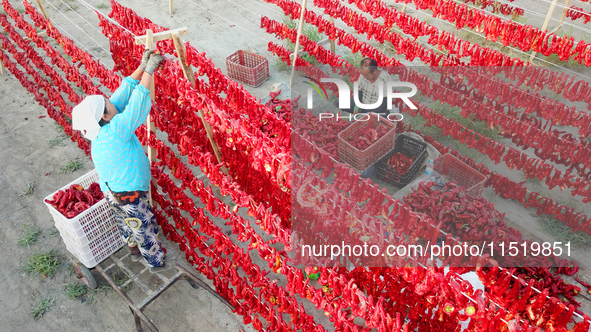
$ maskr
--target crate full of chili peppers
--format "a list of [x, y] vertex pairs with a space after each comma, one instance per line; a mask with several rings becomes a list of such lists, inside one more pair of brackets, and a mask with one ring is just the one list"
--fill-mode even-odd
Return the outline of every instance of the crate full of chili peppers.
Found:
[[359, 171], [364, 171], [374, 164], [394, 148], [395, 140], [395, 124], [373, 112], [359, 116], [357, 121], [339, 133], [338, 138], [338, 155], [341, 160], [348, 163], [354, 168]]
[[93, 262], [85, 257], [79, 257], [76, 253], [90, 251], [94, 248], [104, 247], [103, 242], [112, 242], [116, 240], [118, 247], [95, 254], [101, 256], [106, 255], [103, 259], [121, 247], [123, 243], [114, 215], [102, 193], [98, 184], [99, 177], [97, 171], [93, 170], [70, 183], [54, 193], [47, 196], [44, 201], [54, 219], [56, 226], [69, 251], [88, 267], [94, 266], [101, 261], [89, 266], [85, 263]]
[[486, 180], [486, 176], [485, 176], [452, 155], [448, 153], [434, 160], [434, 171], [445, 177], [447, 179], [451, 181], [456, 181], [461, 186], [466, 188], [466, 192], [471, 195], [477, 196], [481, 196]]
[[416, 175], [427, 157], [427, 144], [419, 141], [408, 136], [400, 135], [396, 138], [394, 149], [381, 159], [376, 166], [376, 174], [378, 179], [401, 188], [407, 185]]
[[240, 50], [226, 58], [226, 64], [228, 76], [234, 80], [253, 87], [259, 87], [263, 82], [269, 78], [269, 68], [268, 61], [265, 57], [252, 53]]

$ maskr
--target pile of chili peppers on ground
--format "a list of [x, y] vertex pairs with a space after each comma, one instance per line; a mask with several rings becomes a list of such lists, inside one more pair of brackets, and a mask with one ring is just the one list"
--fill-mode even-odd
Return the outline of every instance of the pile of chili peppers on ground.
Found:
[[[269, 100], [265, 105], [266, 106], [273, 111], [282, 119], [288, 123], [291, 123], [292, 115], [292, 109], [298, 108], [298, 101], [300, 96], [293, 100], [293, 101], [289, 99], [283, 100], [278, 99], [277, 96], [281, 93], [281, 89], [276, 92], [272, 92], [269, 94], [271, 98]], [[265, 132], [268, 132], [266, 123], [261, 129]]]
[[[294, 116], [292, 125], [294, 131], [303, 137], [313, 142], [325, 151], [333, 158], [338, 160], [338, 136], [340, 133], [352, 123], [345, 121], [338, 121], [333, 118], [322, 119], [322, 121], [318, 121], [318, 116], [314, 116], [312, 113], [307, 111], [303, 108], [299, 108], [294, 110]], [[320, 155], [314, 155], [312, 159], [314, 163], [320, 159]], [[297, 153], [301, 152], [296, 149], [295, 150], [292, 144], [292, 153]]]
[[44, 201], [51, 205], [68, 219], [71, 219], [83, 212], [104, 198], [103, 194], [97, 182], [93, 182], [86, 190], [81, 185], [74, 184], [65, 190], [60, 190], [53, 195], [52, 199], [47, 199]]

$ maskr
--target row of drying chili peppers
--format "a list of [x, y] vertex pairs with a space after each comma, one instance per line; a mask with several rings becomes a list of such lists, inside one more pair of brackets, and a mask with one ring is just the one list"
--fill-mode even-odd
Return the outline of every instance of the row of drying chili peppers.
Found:
[[[13, 54], [14, 59], [24, 68], [28, 74], [32, 76], [35, 82], [32, 86], [28, 83], [23, 83], [28, 81], [20, 71], [16, 71], [16, 67], [13, 66], [15, 75], [21, 81], [22, 85], [35, 95], [35, 99], [48, 110], [49, 116], [64, 127], [64, 132], [71, 136], [72, 141], [77, 142], [78, 146], [85, 151], [86, 155], [90, 153], [90, 146], [81, 136], [79, 132], [73, 133], [71, 126], [64, 116], [68, 113], [69, 107], [61, 96], [47, 80], [41, 77], [38, 70], [33, 69], [30, 64], [28, 58], [34, 50], [13, 30], [9, 30], [9, 36], [15, 39], [19, 46], [25, 47], [25, 52], [18, 52], [9, 39], [3, 35], [1, 36], [3, 48]], [[37, 57], [31, 57], [32, 61], [40, 70], [49, 69], [48, 65]], [[46, 73], [56, 82], [60, 82], [55, 71], [50, 70]], [[47, 92], [47, 97], [53, 103], [53, 107], [39, 91], [40, 87]], [[6, 16], [0, 15], [2, 23], [6, 23]], [[6, 58], [9, 63], [7, 67], [11, 66], [10, 61]], [[61, 113], [56, 110], [61, 108]], [[61, 88], [66, 85], [60, 85]]]
[[495, 0], [464, 0], [465, 3], [471, 3], [476, 6], [480, 6], [483, 10], [490, 6], [493, 13], [500, 13], [507, 16], [512, 16], [512, 18], [519, 17], [524, 14], [524, 10], [521, 8], [515, 6], [511, 6], [505, 3], [505, 4]]
[[548, 56], [554, 54], [558, 55], [561, 61], [566, 61], [572, 58], [576, 61], [587, 66], [591, 66], [591, 47], [582, 39], [575, 45], [575, 39], [571, 36], [562, 37], [557, 34], [527, 25], [522, 25], [513, 21], [486, 14], [484, 11], [472, 8], [465, 4], [459, 4], [452, 0], [395, 0], [398, 2], [413, 3], [420, 9], [432, 11], [433, 16], [456, 24], [457, 30], [466, 27], [482, 31], [487, 40], [499, 41], [505, 46], [514, 46], [525, 52], [532, 51]]
[[[121, 84], [121, 78], [112, 71], [108, 70], [101, 64], [92, 58], [88, 53], [84, 52], [78, 48], [72, 40], [64, 36], [54, 27], [26, 0], [23, 3], [26, 12], [36, 26], [46, 32], [46, 34], [57, 42], [62, 48], [65, 54], [71, 57], [73, 63], [79, 62], [78, 66], [84, 65], [84, 68], [88, 74], [99, 79], [100, 83], [111, 91], [114, 91]], [[79, 76], [72, 70], [65, 69], [64, 62], [57, 57], [53, 58], [58, 66], [68, 74], [68, 79], [82, 87], [86, 94], [101, 93], [97, 91], [92, 91], [89, 80]], [[32, 31], [29, 24], [26, 24], [24, 20], [18, 19], [19, 14], [7, 1], [3, 1], [3, 5], [5, 10], [15, 21], [24, 23], [23, 28], [29, 37], [34, 36], [40, 43], [38, 33]]]

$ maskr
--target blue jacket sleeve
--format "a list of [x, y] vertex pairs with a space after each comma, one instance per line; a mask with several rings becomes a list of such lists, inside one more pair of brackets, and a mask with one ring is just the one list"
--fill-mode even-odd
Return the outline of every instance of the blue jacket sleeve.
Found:
[[125, 109], [134, 90], [140, 81], [135, 80], [128, 76], [123, 79], [122, 83], [119, 88], [115, 91], [109, 100], [113, 103], [119, 113], [122, 113]]
[[150, 111], [152, 102], [149, 96], [149, 90], [141, 85], [137, 85], [131, 94], [131, 96], [125, 107], [124, 111], [118, 114], [110, 121], [109, 125], [122, 139], [127, 140], [132, 138], [136, 130], [141, 124], [146, 122], [148, 115]]

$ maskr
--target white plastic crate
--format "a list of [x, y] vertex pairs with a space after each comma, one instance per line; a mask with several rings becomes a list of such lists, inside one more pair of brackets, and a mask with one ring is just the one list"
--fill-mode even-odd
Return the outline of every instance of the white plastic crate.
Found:
[[61, 236], [68, 251], [74, 255], [80, 262], [88, 268], [92, 268], [107, 258], [121, 248], [125, 244], [119, 230], [116, 226], [114, 228], [110, 229], [86, 246], [77, 246], [70, 241], [68, 237]]
[[[56, 224], [61, 234], [68, 237], [71, 242], [79, 246], [83, 246], [87, 245], [99, 236], [106, 230], [116, 224], [114, 213], [110, 208], [105, 198], [100, 201], [85, 211], [70, 220], [64, 216], [50, 204], [45, 202], [45, 198], [51, 200], [57, 191], [44, 198], [44, 202], [52, 215]], [[64, 190], [68, 188], [73, 184], [78, 184], [86, 189], [94, 182], [98, 182], [99, 178], [96, 169], [75, 180], [59, 190]]]
[[[67, 248], [76, 258], [88, 268], [92, 268], [123, 246], [124, 243], [121, 237], [113, 212], [110, 208], [105, 198], [104, 198], [88, 209], [70, 220], [64, 216], [51, 205], [44, 201], [53, 217], [56, 225]], [[86, 189], [94, 182], [98, 182], [99, 178], [96, 170], [93, 170], [59, 189], [64, 190], [68, 188], [73, 184], [78, 184]], [[44, 199], [52, 199], [56, 191]]]

